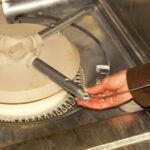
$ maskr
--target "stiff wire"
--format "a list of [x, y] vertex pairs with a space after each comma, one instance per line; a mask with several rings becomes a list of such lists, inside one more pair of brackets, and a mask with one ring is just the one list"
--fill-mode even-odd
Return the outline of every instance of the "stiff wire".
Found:
[[128, 93], [128, 92], [132, 92], [139, 91], [146, 88], [150, 87], [150, 83], [140, 86], [136, 87], [137, 88], [132, 88], [132, 89], [121, 92], [111, 94], [105, 95], [103, 92], [101, 96], [92, 96], [92, 98], [99, 99], [104, 99], [117, 96], [120, 95]]

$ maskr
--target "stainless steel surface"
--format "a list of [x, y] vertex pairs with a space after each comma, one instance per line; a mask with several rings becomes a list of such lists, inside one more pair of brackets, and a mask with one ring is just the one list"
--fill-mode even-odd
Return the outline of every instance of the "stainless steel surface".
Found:
[[100, 9], [101, 9], [107, 14], [105, 14], [108, 18], [114, 29], [117, 30], [117, 31], [120, 35], [117, 36], [121, 36], [121, 40], [124, 40], [124, 44], [126, 41], [126, 45], [128, 45], [131, 50], [132, 48], [132, 51], [129, 51], [130, 55], [135, 57], [136, 59], [136, 63], [144, 63], [149, 60], [148, 59], [147, 55], [145, 55], [145, 53], [140, 49], [138, 44], [137, 44], [132, 36], [131, 37], [129, 30], [128, 32], [123, 23], [121, 22], [120, 21], [117, 17], [115, 13], [113, 12], [111, 7], [110, 7], [106, 1], [102, 0], [103, 1], [99, 1], [99, 5]]
[[[126, 113], [117, 108], [104, 111], [99, 111], [83, 109], [67, 117], [56, 120], [45, 122], [42, 121], [37, 124], [32, 123], [32, 124], [25, 125], [21, 123], [19, 126], [15, 126], [11, 123], [6, 125], [2, 123], [0, 125], [0, 147], [7, 150], [14, 149], [35, 149], [39, 150], [56, 149], [82, 149], [92, 147], [123, 139], [127, 137], [129, 138], [135, 135], [147, 133], [150, 129], [149, 120], [150, 115], [149, 110], [125, 116], [114, 118], [112, 118]], [[141, 63], [145, 63], [148, 57], [144, 54], [137, 56], [135, 44], [139, 50], [140, 47], [138, 42], [136, 42], [135, 37], [127, 30], [126, 26], [120, 27], [120, 20], [112, 24], [112, 20], [116, 19], [117, 16], [110, 6], [104, 9], [105, 8], [98, 4], [99, 6], [92, 15], [86, 16], [76, 24], [85, 29], [93, 35], [99, 42], [91, 36], [87, 36], [87, 33], [72, 26], [69, 26], [61, 31], [79, 50], [81, 59], [81, 65], [86, 76], [86, 85], [89, 86], [95, 84], [97, 75], [96, 72], [96, 66], [100, 64], [106, 64], [106, 58], [103, 52], [104, 50], [110, 60], [110, 74], [111, 74], [123, 69], [127, 69]], [[79, 3], [71, 3], [74, 5], [66, 5], [58, 8], [59, 5], [48, 10], [43, 10], [39, 13], [43, 14], [61, 18], [68, 16], [79, 8], [84, 6], [82, 4], [88, 1], [79, 1]], [[150, 146], [149, 142], [145, 140], [144, 144], [138, 143], [137, 145], [129, 146], [135, 150], [135, 148], [143, 150], [147, 150], [147, 145]], [[51, 22], [44, 20], [42, 17], [35, 23], [51, 25]], [[31, 17], [28, 21], [32, 23], [35, 21]], [[106, 10], [111, 8], [111, 12], [107, 14]], [[115, 18], [111, 17], [111, 13], [116, 16]], [[91, 124], [91, 123], [98, 121], [97, 123]], [[114, 4], [117, 0], [113, 0]], [[129, 44], [129, 39], [132, 41]], [[130, 34], [130, 38], [127, 38]], [[114, 119], [107, 120], [111, 118]]]
[[[142, 0], [144, 1], [138, 0], [107, 0], [107, 2], [111, 5], [113, 9], [126, 27], [128, 28], [128, 31], [130, 31], [134, 37], [135, 38], [139, 37], [144, 43], [142, 44], [145, 44], [145, 48], [141, 51], [149, 51], [149, 45], [150, 47], [149, 41], [150, 43], [150, 39], [149, 35], [150, 31], [149, 27], [150, 23], [149, 19], [150, 17], [149, 11], [150, 7], [150, 1], [148, 0]], [[140, 43], [141, 44], [140, 40], [137, 39]]]
[[[112, 26], [114, 26], [114, 28], [118, 28], [116, 30], [117, 33], [119, 29], [119, 32], [121, 32], [117, 35], [121, 37], [121, 38], [124, 37], [124, 42], [127, 41], [126, 46], [130, 54], [131, 55], [136, 55], [134, 56], [133, 56], [137, 64], [149, 62], [150, 61], [150, 57], [148, 57], [150, 52], [150, 46], [149, 42], [150, 40], [149, 36], [150, 32], [149, 25], [150, 24], [149, 20], [150, 16], [149, 14], [150, 2], [147, 0], [142, 1], [138, 0], [111, 0], [103, 1], [103, 0], [99, 2], [101, 3], [103, 8], [107, 10], [107, 15], [111, 18]], [[117, 26], [114, 24], [118, 24]], [[117, 17], [117, 18], [115, 17], [116, 15]], [[119, 20], [117, 19], [118, 17], [119, 19]]]
[[[88, 149], [99, 150], [109, 150], [118, 148], [118, 150], [122, 150], [123, 148], [128, 146], [129, 148], [130, 146], [133, 148], [130, 150], [135, 150], [136, 147], [139, 150], [149, 150], [150, 132], [150, 121], [149, 123], [150, 115], [150, 110], [146, 110], [140, 112], [122, 116], [113, 118], [108, 120], [100, 121], [81, 126], [80, 126], [66, 130], [47, 135], [47, 136], [39, 138], [35, 138], [34, 140], [29, 140], [11, 145], [3, 149], [7, 150], [12, 149], [19, 150], [19, 149], [23, 150], [28, 148], [29, 150], [31, 149], [35, 149], [39, 150], [43, 149], [47, 150], [51, 149], [68, 150], [72, 149], [73, 150], [79, 149], [78, 150]], [[141, 148], [141, 143], [146, 143], [147, 141], [147, 144], [143, 144]], [[129, 150], [131, 149], [126, 149]]]
[[71, 15], [66, 18], [65, 18], [56, 24], [54, 24], [53, 28], [52, 26], [48, 27], [47, 28], [43, 30], [38, 33], [41, 37], [41, 38], [45, 40], [46, 39], [48, 38], [53, 34], [58, 31], [59, 31], [64, 28], [68, 26], [69, 25], [70, 25], [76, 21], [76, 20], [82, 18], [80, 17], [84, 17], [84, 16], [92, 11], [92, 8], [85, 8], [81, 10], [80, 10], [74, 14]]
[[[46, 137], [52, 135], [57, 132], [58, 133], [61, 131], [88, 124], [99, 120], [103, 120], [111, 118], [120, 114], [120, 115], [124, 113], [123, 112], [119, 110], [115, 109], [106, 111], [100, 111], [102, 112], [97, 111], [84, 109], [79, 109], [81, 110], [69, 116], [67, 116], [64, 118], [49, 121], [45, 122], [33, 123], [26, 125], [23, 124], [23, 123], [19, 125], [5, 124], [0, 123], [0, 133], [1, 131], [0, 140], [0, 149], [2, 149], [5, 147], [12, 146], [16, 144], [20, 144], [26, 141], [29, 141], [38, 139]], [[41, 148], [39, 145], [38, 148], [42, 150], [43, 150], [47, 149], [47, 145], [54, 145], [49, 141], [45, 142], [43, 143], [45, 144], [41, 144]], [[28, 148], [29, 149], [34, 149], [34, 146], [33, 148], [31, 143], [31, 146], [29, 143]], [[24, 146], [22, 147], [26, 148], [26, 146]]]
[[78, 9], [85, 6], [86, 5], [92, 2], [92, 0], [88, 0], [81, 2], [83, 1], [77, 0], [44, 0], [8, 0], [2, 0], [2, 4], [4, 13], [9, 23], [10, 22], [11, 22], [15, 20], [15, 19], [18, 15], [27, 14], [32, 12], [32, 13], [34, 12], [46, 10], [47, 8], [49, 9], [56, 10], [57, 8], [57, 12], [64, 7], [72, 7], [77, 10]]
[[76, 95], [75, 96], [84, 100], [90, 99], [90, 95], [84, 91], [84, 89], [76, 83], [58, 71], [50, 66], [40, 59], [38, 58], [36, 58], [32, 63], [34, 67], [38, 69], [40, 71], [48, 76], [51, 80], [55, 82], [59, 85], [65, 90], [71, 93], [72, 94]]

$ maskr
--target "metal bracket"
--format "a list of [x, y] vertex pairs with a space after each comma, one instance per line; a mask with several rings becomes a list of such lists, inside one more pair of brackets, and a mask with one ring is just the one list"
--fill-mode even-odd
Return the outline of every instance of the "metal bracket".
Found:
[[97, 79], [101, 81], [102, 80], [106, 77], [108, 76], [110, 70], [110, 66], [106, 65], [97, 65], [96, 68]]

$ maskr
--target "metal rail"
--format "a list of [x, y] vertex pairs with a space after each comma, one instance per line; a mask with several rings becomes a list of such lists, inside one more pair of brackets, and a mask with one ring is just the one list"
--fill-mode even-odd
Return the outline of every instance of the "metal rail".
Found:
[[56, 32], [59, 31], [69, 25], [73, 23], [78, 19], [79, 19], [87, 14], [93, 10], [93, 8], [89, 7], [90, 8], [86, 8], [82, 9], [75, 13], [71, 15], [66, 18], [59, 21], [58, 22], [53, 28], [50, 26], [46, 28], [38, 33], [41, 37], [44, 41], [45, 40], [47, 39]]

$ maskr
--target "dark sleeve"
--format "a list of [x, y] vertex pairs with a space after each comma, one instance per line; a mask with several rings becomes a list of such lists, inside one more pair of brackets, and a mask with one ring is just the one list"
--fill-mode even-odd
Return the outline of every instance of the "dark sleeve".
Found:
[[[127, 80], [129, 89], [136, 88], [136, 87], [144, 85], [150, 83], [150, 63], [146, 64], [132, 68], [128, 70], [127, 75]], [[144, 107], [149, 107], [150, 105], [150, 87], [148, 87], [141, 90], [132, 92], [130, 93], [132, 94], [134, 98], [137, 103]]]

